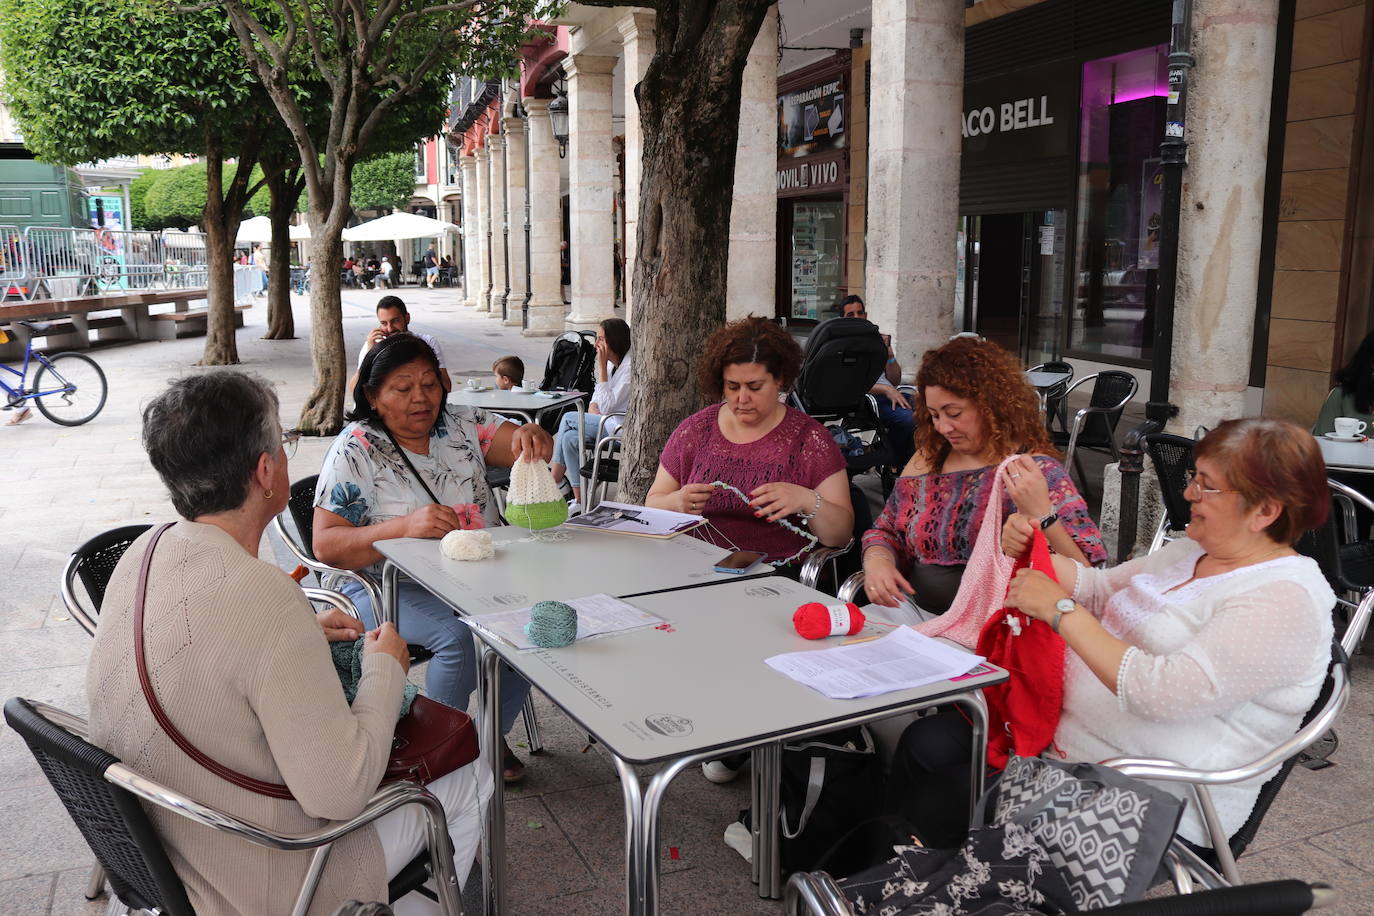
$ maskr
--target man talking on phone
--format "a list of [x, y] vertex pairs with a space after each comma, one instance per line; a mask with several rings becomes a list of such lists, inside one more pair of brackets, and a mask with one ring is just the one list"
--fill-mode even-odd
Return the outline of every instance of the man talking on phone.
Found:
[[[914, 434], [915, 424], [910, 402], [896, 387], [901, 381], [901, 366], [895, 358], [891, 343], [891, 335], [881, 335], [887, 348], [887, 360], [883, 374], [875, 382], [869, 392], [877, 398], [879, 419], [883, 426], [893, 454], [893, 462], [896, 467], [904, 467], [914, 453]], [[866, 306], [858, 295], [848, 295], [841, 304], [843, 318], [867, 319]]]
[[[370, 330], [359, 351], [357, 359], [359, 366], [369, 351], [385, 338], [398, 333], [408, 332], [426, 342], [434, 352], [439, 366], [439, 376], [445, 392], [451, 391], [451, 384], [442, 349], [438, 341], [434, 336], [412, 328], [410, 324], [411, 317], [403, 300], [393, 295], [381, 297], [376, 306], [378, 326]], [[347, 382], [346, 393], [352, 392], [357, 380], [356, 370]]]

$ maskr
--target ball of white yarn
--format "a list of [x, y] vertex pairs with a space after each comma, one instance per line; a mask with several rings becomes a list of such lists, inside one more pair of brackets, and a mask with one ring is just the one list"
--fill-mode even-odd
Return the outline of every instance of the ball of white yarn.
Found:
[[486, 559], [495, 555], [491, 535], [487, 530], [478, 530], [454, 530], [445, 535], [441, 542], [441, 550], [444, 556], [454, 560], [469, 561]]

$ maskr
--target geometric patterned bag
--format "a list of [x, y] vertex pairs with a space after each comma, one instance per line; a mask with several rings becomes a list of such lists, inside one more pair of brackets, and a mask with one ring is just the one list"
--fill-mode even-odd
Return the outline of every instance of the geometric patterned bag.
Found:
[[1164, 791], [1100, 765], [1011, 756], [996, 789], [996, 802], [989, 821], [992, 826], [1013, 823], [1025, 826], [1047, 853], [1067, 883], [1078, 910], [1098, 909], [1140, 899], [1152, 884], [1182, 814], [1184, 801]]

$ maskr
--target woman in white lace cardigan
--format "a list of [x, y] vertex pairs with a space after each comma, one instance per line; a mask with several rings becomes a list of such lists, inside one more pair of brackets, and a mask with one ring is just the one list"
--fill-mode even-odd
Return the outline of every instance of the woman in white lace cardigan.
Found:
[[[1225, 421], [1195, 447], [1195, 474], [1184, 492], [1193, 510], [1186, 537], [1150, 555], [1107, 570], [1089, 569], [1057, 555], [1054, 561], [1059, 583], [1028, 569], [1014, 577], [1006, 603], [1052, 625], [1066, 643], [1064, 706], [1050, 754], [1092, 762], [1120, 755], [1159, 757], [1210, 770], [1247, 763], [1294, 733], [1319, 692], [1330, 657], [1334, 595], [1314, 561], [1296, 554], [1292, 546], [1303, 532], [1324, 523], [1329, 507], [1324, 464], [1313, 437], [1294, 424], [1266, 418]], [[1241, 828], [1268, 774], [1252, 781], [1213, 789], [1213, 797], [1228, 836]], [[1008, 519], [1002, 536], [1005, 553], [1019, 556], [1030, 542], [1031, 521], [1017, 514]], [[1179, 829], [1184, 839], [1210, 846], [1199, 816], [1190, 804]], [[921, 737], [909, 728], [902, 750], [921, 757]], [[1162, 786], [1190, 798], [1184, 787]]]

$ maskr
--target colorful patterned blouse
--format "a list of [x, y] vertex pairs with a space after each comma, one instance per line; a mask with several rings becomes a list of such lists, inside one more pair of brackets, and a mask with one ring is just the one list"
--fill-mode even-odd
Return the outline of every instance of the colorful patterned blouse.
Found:
[[[967, 564], [978, 535], [997, 465], [981, 468], [898, 478], [884, 509], [872, 529], [864, 535], [862, 547], [883, 546], [895, 552], [899, 569], [909, 570], [914, 563], [947, 566]], [[1048, 483], [1051, 501], [1063, 525], [1093, 565], [1098, 565], [1108, 559], [1099, 530], [1064, 467], [1056, 460], [1046, 456], [1034, 456]], [[1017, 511], [1010, 496], [1004, 494], [1004, 514]]]
[[[432, 502], [424, 488], [414, 477], [382, 427], [373, 421], [356, 421], [344, 427], [326, 454], [316, 487], [315, 506], [333, 512], [357, 527], [380, 523], [408, 514]], [[507, 420], [481, 409], [446, 404], [431, 438], [428, 456], [407, 452], [411, 462], [440, 501], [456, 510], [465, 528], [481, 528], [502, 523], [485, 477], [485, 457], [497, 428]], [[380, 562], [362, 570], [380, 577]]]

